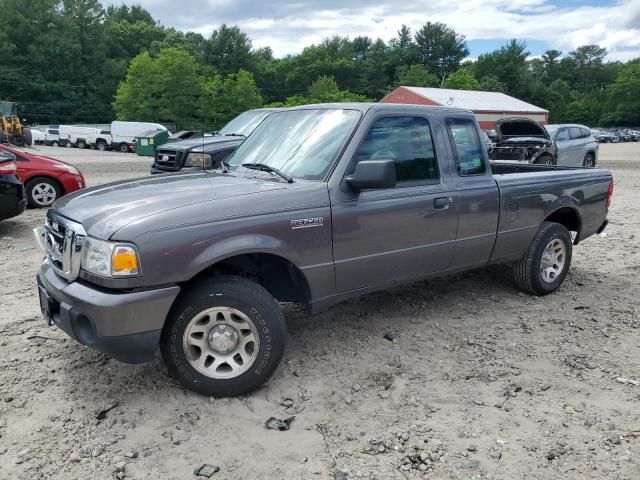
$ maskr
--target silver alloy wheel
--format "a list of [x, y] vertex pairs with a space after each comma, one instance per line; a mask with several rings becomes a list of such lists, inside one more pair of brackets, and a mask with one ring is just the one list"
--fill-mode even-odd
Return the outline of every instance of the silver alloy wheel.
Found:
[[258, 356], [260, 341], [257, 329], [251, 319], [239, 310], [229, 307], [214, 307], [198, 313], [188, 324], [183, 335], [183, 348], [187, 359], [192, 367], [202, 374], [213, 379], [228, 379], [238, 377], [249, 369], [253, 364]]
[[561, 273], [565, 264], [566, 256], [566, 248], [564, 243], [557, 238], [550, 241], [544, 250], [542, 256], [540, 268], [540, 272], [542, 280], [547, 283], [553, 283]]
[[35, 202], [36, 203], [41, 206], [49, 206], [55, 201], [57, 197], [57, 193], [55, 189], [51, 184], [42, 182], [35, 185], [31, 192], [32, 197]]

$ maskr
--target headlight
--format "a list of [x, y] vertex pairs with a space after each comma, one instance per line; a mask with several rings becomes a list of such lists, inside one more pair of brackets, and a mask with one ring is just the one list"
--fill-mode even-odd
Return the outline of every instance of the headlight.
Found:
[[80, 174], [79, 173], [79, 170], [76, 168], [70, 165], [60, 164], [55, 164], [55, 167], [65, 170], [70, 173], [76, 175]]
[[121, 244], [99, 240], [88, 236], [83, 245], [82, 268], [87, 271], [94, 274], [106, 277], [118, 277], [137, 276], [140, 272], [138, 255], [134, 246]]
[[202, 153], [189, 153], [185, 161], [185, 167], [191, 167], [212, 168], [212, 157], [210, 154]]

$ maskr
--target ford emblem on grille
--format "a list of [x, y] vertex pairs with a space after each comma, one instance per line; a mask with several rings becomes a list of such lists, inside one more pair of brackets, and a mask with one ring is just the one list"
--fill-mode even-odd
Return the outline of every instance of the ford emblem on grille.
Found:
[[169, 160], [169, 156], [167, 155], [163, 155], [161, 158], [162, 161], [167, 161]]

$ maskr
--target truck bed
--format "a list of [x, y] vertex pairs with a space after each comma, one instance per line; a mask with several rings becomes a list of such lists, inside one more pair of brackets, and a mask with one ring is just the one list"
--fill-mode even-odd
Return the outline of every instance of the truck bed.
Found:
[[535, 164], [508, 162], [503, 162], [499, 161], [490, 161], [491, 170], [494, 175], [502, 175], [518, 173], [544, 172], [549, 171], [574, 170], [583, 170], [583, 167], [567, 167]]
[[609, 185], [612, 179], [611, 173], [605, 169], [491, 162], [491, 169], [500, 193], [500, 213], [496, 244], [492, 261], [498, 261], [522, 255], [532, 240], [541, 223], [551, 215], [563, 215], [575, 219], [576, 242], [597, 233], [606, 218], [606, 201]]

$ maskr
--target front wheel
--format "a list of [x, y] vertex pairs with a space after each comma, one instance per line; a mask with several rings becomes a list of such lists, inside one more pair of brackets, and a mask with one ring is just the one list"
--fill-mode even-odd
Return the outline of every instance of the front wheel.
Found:
[[161, 353], [169, 373], [185, 387], [203, 395], [218, 397], [242, 395], [256, 389], [270, 377], [277, 367], [284, 352], [286, 329], [283, 316], [277, 301], [262, 286], [245, 278], [233, 276], [219, 276], [195, 286], [185, 292], [174, 305], [163, 330], [161, 341]]
[[49, 207], [54, 203], [56, 199], [62, 196], [62, 190], [57, 182], [47, 177], [37, 177], [27, 182], [25, 188], [27, 193], [28, 203], [30, 207], [35, 208]]
[[103, 152], [107, 150], [107, 146], [106, 142], [102, 141], [98, 141], [96, 144], [96, 147], [98, 150]]
[[535, 163], [535, 164], [552, 166], [556, 164], [555, 163], [554, 158], [550, 155], [542, 155]]
[[119, 146], [119, 151], [123, 153], [128, 153], [130, 150], [129, 145], [125, 143], [121, 143]]
[[516, 286], [523, 291], [537, 295], [546, 295], [555, 291], [560, 287], [566, 276], [570, 266], [572, 255], [572, 239], [569, 230], [561, 224], [550, 222], [544, 222], [537, 233], [529, 249], [523, 258], [513, 264], [513, 275]]

